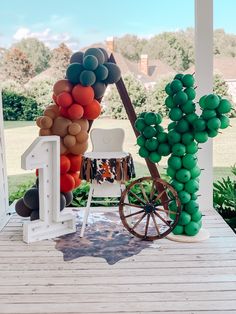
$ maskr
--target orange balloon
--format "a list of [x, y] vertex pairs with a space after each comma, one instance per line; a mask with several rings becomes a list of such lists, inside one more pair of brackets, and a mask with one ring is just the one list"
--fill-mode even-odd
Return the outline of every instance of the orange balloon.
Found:
[[69, 118], [68, 112], [68, 108], [60, 107], [59, 112], [60, 116], [67, 118]]
[[85, 106], [89, 105], [93, 100], [94, 98], [94, 91], [92, 87], [90, 86], [88, 86], [86, 87], [79, 84], [73, 87], [72, 94], [75, 101], [79, 103], [80, 105]]
[[79, 155], [68, 154], [67, 156], [70, 161], [70, 170], [68, 171], [73, 172], [75, 172], [80, 171], [82, 159], [82, 157], [83, 156]]
[[63, 79], [58, 81], [54, 84], [53, 89], [53, 91], [56, 96], [57, 96], [61, 93], [63, 92], [67, 92], [70, 93], [72, 91], [73, 87], [73, 86], [67, 79]]
[[75, 181], [74, 179], [70, 174], [66, 173], [67, 174], [62, 174], [60, 177], [60, 191], [64, 193], [71, 191], [75, 188]]
[[84, 108], [84, 113], [83, 118], [90, 120], [94, 120], [94, 119], [98, 118], [99, 114], [100, 116], [101, 111], [101, 107], [98, 101], [94, 99], [92, 103], [85, 107]]
[[83, 116], [84, 112], [84, 108], [80, 105], [78, 104], [74, 104], [69, 107], [67, 113], [68, 111], [68, 115], [70, 119], [79, 119]]
[[81, 131], [80, 133], [76, 135], [76, 139], [78, 143], [83, 143], [87, 141], [88, 139], [88, 133], [85, 131]]
[[62, 107], [66, 108], [70, 106], [71, 104], [72, 106], [73, 100], [73, 99], [70, 93], [66, 92], [64, 92], [60, 93], [57, 97], [57, 104]]
[[71, 166], [70, 159], [65, 155], [61, 155], [60, 158], [60, 174], [64, 174], [68, 172], [69, 171]]

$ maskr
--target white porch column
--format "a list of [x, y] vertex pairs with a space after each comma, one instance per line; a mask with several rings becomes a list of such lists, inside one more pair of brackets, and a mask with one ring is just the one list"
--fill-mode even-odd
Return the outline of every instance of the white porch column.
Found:
[[[195, 65], [197, 92], [197, 99], [199, 99], [202, 95], [212, 93], [213, 87], [213, 0], [195, 0]], [[207, 143], [198, 145], [203, 148], [200, 150], [198, 155], [200, 168], [205, 170], [201, 172], [200, 183], [200, 187], [199, 194], [202, 194], [199, 198], [200, 210], [204, 213], [205, 209], [213, 208], [213, 150], [212, 139], [209, 139]]]

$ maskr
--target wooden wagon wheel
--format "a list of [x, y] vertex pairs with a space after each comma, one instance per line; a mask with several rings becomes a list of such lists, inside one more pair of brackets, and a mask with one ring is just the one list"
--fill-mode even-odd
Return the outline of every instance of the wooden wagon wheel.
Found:
[[138, 237], [147, 240], [153, 240], [160, 239], [168, 235], [174, 228], [178, 222], [179, 217], [181, 210], [181, 205], [177, 193], [171, 185], [159, 178], [144, 177], [134, 181], [123, 191], [119, 205], [119, 212], [121, 220], [124, 226], [129, 232]]

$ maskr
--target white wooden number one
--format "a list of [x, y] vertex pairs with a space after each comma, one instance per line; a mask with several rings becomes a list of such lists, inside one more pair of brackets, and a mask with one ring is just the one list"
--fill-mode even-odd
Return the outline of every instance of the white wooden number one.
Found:
[[40, 219], [35, 221], [24, 223], [23, 230], [23, 239], [26, 243], [48, 239], [66, 234], [75, 232], [76, 230], [75, 218], [72, 213], [64, 213], [64, 210], [60, 213], [60, 153], [59, 136], [41, 136], [34, 141], [21, 157], [21, 165], [23, 169], [28, 170], [39, 169], [39, 211]]

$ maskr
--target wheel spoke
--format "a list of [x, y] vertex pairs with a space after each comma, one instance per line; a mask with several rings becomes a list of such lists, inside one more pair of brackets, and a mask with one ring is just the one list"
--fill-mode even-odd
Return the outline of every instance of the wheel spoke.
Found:
[[123, 205], [137, 208], [142, 208], [143, 210], [143, 206], [129, 203], [123, 203]]
[[160, 199], [163, 195], [165, 192], [166, 194], [166, 190], [163, 190], [160, 194], [156, 195], [158, 196], [152, 201], [155, 202]]
[[152, 201], [154, 195], [155, 185], [155, 181], [153, 181], [152, 184], [152, 186], [150, 194], [150, 201]]
[[176, 212], [169, 210], [162, 209], [158, 207], [156, 207], [154, 208], [158, 211], [164, 212], [170, 214], [168, 213], [173, 214], [178, 214]]
[[131, 229], [132, 229], [132, 230], [136, 228], [146, 215], [146, 213], [144, 213], [138, 220]]
[[158, 226], [156, 222], [155, 217], [153, 213], [151, 213], [151, 216], [153, 221], [158, 234], [160, 237], [160, 232]]
[[144, 199], [147, 200], [145, 201], [149, 203], [149, 201], [143, 186], [141, 182], [140, 185], [140, 186]]
[[145, 228], [145, 238], [147, 235], [149, 224], [150, 218], [150, 214], [148, 214]]
[[129, 189], [129, 193], [131, 193], [137, 200], [145, 205], [147, 204], [143, 201], [145, 200], [143, 200], [139, 197], [133, 192], [130, 190]]
[[161, 220], [169, 227], [170, 227], [170, 224], [163, 218], [155, 211], [154, 210], [154, 214]]
[[137, 215], [144, 212], [144, 208], [143, 210], [133, 213], [129, 214], [123, 217], [128, 218], [129, 218], [129, 217]]

